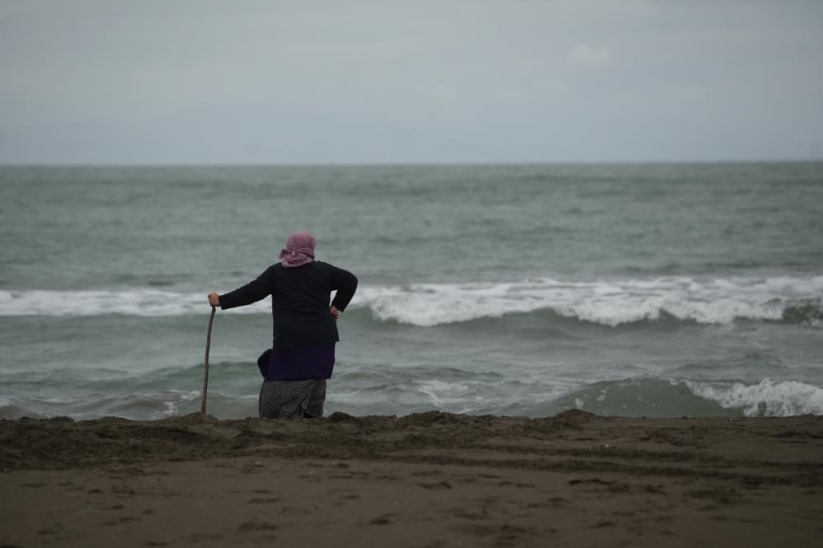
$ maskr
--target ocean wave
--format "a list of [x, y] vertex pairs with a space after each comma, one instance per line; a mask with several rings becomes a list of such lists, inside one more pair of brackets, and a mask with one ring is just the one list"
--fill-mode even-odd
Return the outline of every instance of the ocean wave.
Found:
[[[648, 417], [713, 416], [719, 417], [823, 415], [823, 388], [799, 380], [713, 381], [642, 376], [595, 382], [559, 381], [551, 376], [511, 379], [498, 373], [452, 368], [433, 370], [423, 367], [341, 367], [334, 378], [328, 401], [328, 411], [340, 410], [355, 415], [382, 414], [401, 415], [434, 409], [453, 413], [511, 415], [538, 417], [554, 415], [569, 409], [578, 409], [605, 416]], [[0, 375], [0, 418], [41, 417], [64, 415], [80, 419], [113, 415], [136, 419], [153, 419], [196, 412], [199, 408], [203, 370], [201, 364], [179, 368], [168, 368], [99, 379], [98, 370], [90, 370], [55, 381], [43, 373]], [[255, 415], [259, 377], [252, 362], [217, 362], [212, 369], [208, 403], [210, 413], [223, 418], [239, 418]]]
[[113, 416], [139, 420], [154, 420], [194, 412], [199, 408], [200, 391], [193, 390], [185, 391], [168, 390], [160, 392], [154, 392], [123, 394], [115, 394], [100, 392], [56, 398], [22, 398], [18, 401], [11, 401], [6, 404], [0, 402], [0, 419], [41, 418], [68, 416], [77, 420], [94, 419], [109, 416]]
[[698, 382], [680, 379], [633, 378], [588, 384], [574, 389], [548, 404], [547, 410], [552, 414], [565, 409], [578, 409], [609, 416], [750, 416], [794, 416], [808, 414], [823, 414], [823, 389], [797, 381], [774, 382], [768, 378], [756, 383], [748, 383], [734, 381], [720, 382]]
[[797, 381], [775, 382], [767, 378], [755, 384], [747, 384], [739, 382], [727, 383], [715, 383], [682, 381], [694, 394], [706, 400], [715, 402], [723, 408], [739, 410], [746, 416], [791, 416], [807, 414], [823, 415], [823, 389]]
[[92, 316], [112, 314], [143, 316], [170, 316], [192, 314], [201, 314], [209, 309], [205, 294], [187, 294], [169, 291], [150, 289], [127, 289], [125, 290], [0, 290], [0, 316]]
[[[0, 385], [6, 393], [0, 395], [0, 419], [15, 419], [23, 417], [41, 418], [57, 416], [67, 416], [80, 420], [114, 416], [138, 420], [152, 420], [199, 411], [203, 371], [202, 364], [179, 368], [167, 368], [138, 372], [111, 371], [95, 368], [49, 371], [30, 371], [12, 374], [0, 372]], [[259, 376], [253, 362], [216, 362], [211, 370], [208, 398], [208, 411], [222, 417], [240, 418], [256, 415]]]
[[[823, 326], [823, 309], [820, 296], [823, 291], [823, 276], [795, 277], [786, 276], [767, 278], [717, 278], [675, 277], [571, 282], [542, 278], [503, 283], [412, 284], [391, 286], [362, 285], [349, 308], [368, 310], [375, 320], [427, 327], [547, 310], [575, 320], [609, 326], [670, 319], [707, 324], [729, 324], [737, 320], [770, 321]], [[120, 290], [0, 290], [0, 316], [89, 316], [113, 314], [141, 316], [166, 316], [202, 314], [209, 309], [204, 294], [140, 288]], [[269, 299], [250, 306], [231, 310], [231, 314], [264, 314], [270, 311]]]
[[671, 318], [705, 324], [729, 324], [736, 320], [781, 321], [819, 326], [823, 320], [820, 295], [823, 290], [823, 276], [811, 277], [784, 277], [760, 279], [742, 278], [701, 278], [677, 277], [586, 282], [566, 282], [545, 278], [512, 283], [428, 284], [390, 287], [367, 287], [362, 290], [354, 306], [368, 307], [377, 319], [426, 327], [542, 310], [550, 310], [562, 316], [582, 321], [610, 326]]

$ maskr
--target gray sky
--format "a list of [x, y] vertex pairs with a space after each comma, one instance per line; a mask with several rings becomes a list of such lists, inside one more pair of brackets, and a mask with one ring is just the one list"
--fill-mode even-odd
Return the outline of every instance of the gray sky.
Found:
[[357, 0], [316, 1], [244, 0], [0, 0], [0, 163], [396, 163], [445, 162], [604, 162], [722, 160], [769, 160], [823, 158], [823, 0], [415, 0], [406, 2]]

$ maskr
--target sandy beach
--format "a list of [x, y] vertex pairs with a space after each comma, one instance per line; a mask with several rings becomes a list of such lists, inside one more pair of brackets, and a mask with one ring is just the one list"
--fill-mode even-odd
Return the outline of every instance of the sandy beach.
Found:
[[772, 546], [811, 547], [823, 544], [823, 417], [632, 419], [608, 418], [572, 411], [544, 419], [463, 416], [432, 412], [400, 417], [355, 417], [338, 413], [317, 421], [216, 420], [193, 415], [146, 423], [112, 418], [77, 422], [66, 419], [0, 421], [0, 547], [107, 546], [381, 546], [427, 548], [459, 546]]

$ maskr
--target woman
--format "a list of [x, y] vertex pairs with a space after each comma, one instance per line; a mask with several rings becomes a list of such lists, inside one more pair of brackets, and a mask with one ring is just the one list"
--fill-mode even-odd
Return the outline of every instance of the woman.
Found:
[[[231, 292], [221, 295], [212, 292], [208, 297], [210, 305], [226, 310], [251, 304], [272, 295], [273, 340], [271, 350], [267, 350], [257, 361], [264, 379], [259, 400], [259, 414], [261, 418], [305, 418], [322, 416], [326, 390], [326, 380], [331, 377], [335, 359], [335, 344], [339, 339], [336, 321], [354, 296], [358, 281], [352, 273], [329, 264], [314, 260], [316, 237], [309, 232], [297, 232], [289, 237], [286, 246], [279, 254], [280, 262], [271, 266], [255, 280]], [[337, 294], [329, 306], [330, 294], [336, 290]]]

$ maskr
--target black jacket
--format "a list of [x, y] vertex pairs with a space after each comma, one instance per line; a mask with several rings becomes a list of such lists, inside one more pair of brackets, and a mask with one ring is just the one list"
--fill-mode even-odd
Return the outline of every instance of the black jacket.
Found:
[[279, 263], [272, 265], [255, 280], [237, 289], [219, 297], [221, 309], [228, 309], [248, 305], [272, 295], [273, 338], [272, 349], [277, 350], [306, 345], [334, 342], [339, 340], [336, 322], [329, 310], [330, 293], [336, 289], [337, 293], [331, 304], [341, 311], [345, 309], [356, 291], [358, 280], [352, 273], [327, 263], [314, 261], [298, 267], [286, 268]]

